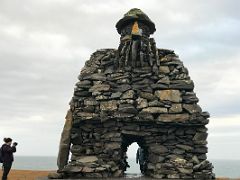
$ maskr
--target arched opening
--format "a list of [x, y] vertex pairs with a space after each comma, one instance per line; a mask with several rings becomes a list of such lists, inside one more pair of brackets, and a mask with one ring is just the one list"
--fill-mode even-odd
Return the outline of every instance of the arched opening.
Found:
[[124, 171], [127, 176], [140, 176], [145, 174], [146, 168], [146, 162], [148, 155], [147, 146], [146, 148], [145, 142], [143, 137], [141, 136], [125, 134], [122, 137], [122, 147], [121, 145], [122, 151], [122, 158], [124, 163], [123, 168]]
[[139, 164], [137, 164], [136, 159], [137, 152], [139, 148], [139, 145], [135, 142], [130, 145], [129, 146], [126, 153], [127, 155], [127, 162], [129, 166], [126, 171], [126, 174], [141, 174], [141, 170], [140, 169]]

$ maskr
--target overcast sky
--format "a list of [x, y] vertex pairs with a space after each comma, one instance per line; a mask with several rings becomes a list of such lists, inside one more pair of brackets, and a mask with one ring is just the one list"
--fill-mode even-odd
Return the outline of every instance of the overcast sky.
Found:
[[[74, 85], [77, 81], [77, 77], [85, 62], [95, 50], [102, 48], [117, 48], [119, 43], [119, 36], [115, 28], [116, 22], [131, 8], [141, 8], [155, 23], [157, 30], [153, 36], [159, 48], [166, 48], [175, 50], [188, 69], [191, 77], [195, 83], [195, 91], [200, 100], [200, 105], [204, 111], [209, 111], [211, 115], [209, 130], [209, 158], [240, 159], [240, 110], [239, 106], [240, 98], [240, 68], [240, 0], [203, 0], [199, 1], [185, 0], [168, 0], [164, 1], [154, 0], [108, 0], [104, 1], [94, 0], [83, 1], [77, 0], [0, 0], [0, 138], [8, 136], [19, 142], [19, 149], [17, 155], [41, 155], [56, 156], [58, 151], [58, 145], [64, 122], [64, 118], [68, 108], [68, 103], [72, 97]], [[129, 154], [135, 155], [135, 151]]]

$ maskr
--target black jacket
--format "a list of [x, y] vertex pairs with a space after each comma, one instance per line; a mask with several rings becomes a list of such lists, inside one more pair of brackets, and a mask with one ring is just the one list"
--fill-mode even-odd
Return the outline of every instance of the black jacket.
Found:
[[17, 152], [16, 151], [16, 147], [15, 146], [11, 146], [6, 144], [3, 144], [2, 147], [2, 154], [3, 158], [2, 156], [3, 163], [12, 163], [14, 160], [13, 153]]

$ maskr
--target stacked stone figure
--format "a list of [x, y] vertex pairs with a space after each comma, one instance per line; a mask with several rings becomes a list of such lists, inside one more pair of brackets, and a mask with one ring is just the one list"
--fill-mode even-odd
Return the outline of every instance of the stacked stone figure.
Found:
[[[193, 91], [194, 85], [189, 76], [188, 71], [173, 50], [157, 49], [155, 41], [150, 36], [155, 30], [155, 24], [139, 9], [132, 9], [115, 25], [121, 37], [119, 49], [103, 49], [93, 53], [90, 59], [86, 63], [79, 76], [70, 105], [61, 139], [58, 161], [59, 168], [58, 172], [65, 178], [114, 177], [122, 177], [127, 167], [126, 150], [131, 143], [136, 142], [143, 149], [145, 157], [144, 170], [144, 175], [154, 178], [166, 179], [170, 178], [191, 179], [214, 179], [213, 166], [207, 159], [207, 128], [209, 113], [203, 112], [198, 104], [198, 99]], [[72, 158], [68, 161], [69, 151]]]

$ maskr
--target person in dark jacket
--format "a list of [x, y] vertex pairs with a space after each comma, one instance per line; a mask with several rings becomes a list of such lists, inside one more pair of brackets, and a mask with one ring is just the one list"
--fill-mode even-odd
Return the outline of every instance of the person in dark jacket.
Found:
[[12, 146], [12, 139], [10, 138], [4, 138], [4, 142], [5, 142], [2, 146], [1, 148], [2, 152], [3, 169], [3, 171], [2, 180], [7, 180], [7, 177], [9, 173], [12, 166], [12, 164], [14, 160], [13, 152], [14, 153], [16, 152], [16, 148], [17, 144], [15, 141]]
[[136, 163], [139, 163], [141, 172], [142, 173], [144, 174], [145, 168], [145, 158], [144, 149], [140, 147], [139, 147], [137, 151], [136, 158]]

